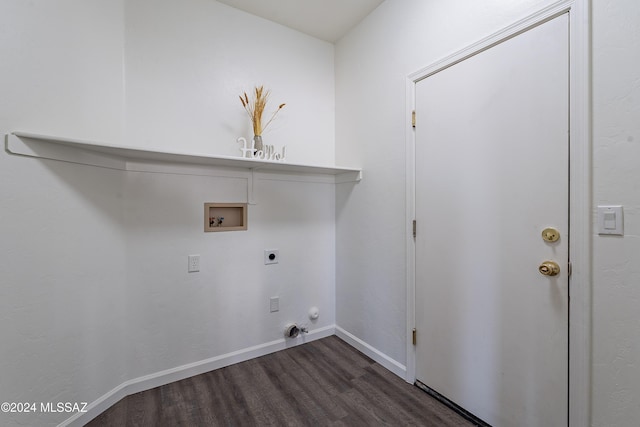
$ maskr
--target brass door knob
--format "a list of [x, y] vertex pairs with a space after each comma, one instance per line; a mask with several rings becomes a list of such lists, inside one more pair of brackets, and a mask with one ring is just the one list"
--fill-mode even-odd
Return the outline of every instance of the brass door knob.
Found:
[[556, 262], [552, 261], [544, 261], [539, 267], [539, 271], [542, 275], [549, 276], [555, 276], [559, 274], [560, 272], [560, 268], [558, 264]]

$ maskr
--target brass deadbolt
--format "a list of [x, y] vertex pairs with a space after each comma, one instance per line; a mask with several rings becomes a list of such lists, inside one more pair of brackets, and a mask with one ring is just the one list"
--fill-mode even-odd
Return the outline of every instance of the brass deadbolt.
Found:
[[539, 267], [539, 271], [542, 275], [549, 276], [555, 276], [559, 274], [560, 272], [560, 268], [558, 264], [556, 262], [552, 261], [544, 261]]
[[545, 228], [542, 232], [542, 237], [544, 241], [549, 242], [555, 242], [559, 240], [560, 236], [560, 232], [556, 229], [552, 227], [547, 227], [549, 228]]

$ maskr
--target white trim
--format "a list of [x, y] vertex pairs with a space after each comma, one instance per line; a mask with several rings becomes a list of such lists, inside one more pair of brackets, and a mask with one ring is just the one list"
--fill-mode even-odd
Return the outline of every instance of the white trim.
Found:
[[87, 412], [75, 414], [58, 425], [58, 427], [77, 426], [83, 426], [126, 396], [157, 387], [207, 372], [259, 357], [291, 347], [334, 335], [336, 331], [335, 325], [312, 330], [307, 334], [301, 335], [294, 340], [284, 338], [207, 359], [158, 372], [127, 381], [108, 392], [87, 406]]
[[406, 83], [406, 123], [405, 127], [406, 147], [405, 151], [406, 155], [406, 216], [406, 265], [407, 289], [406, 298], [407, 320], [406, 341], [407, 345], [406, 356], [407, 370], [405, 380], [410, 383], [414, 383], [416, 379], [415, 369], [416, 365], [415, 354], [415, 346], [413, 345], [412, 332], [415, 327], [415, 240], [413, 236], [413, 221], [415, 217], [415, 136], [413, 125], [410, 118], [415, 107], [415, 86], [417, 81], [408, 76]]
[[[573, 270], [570, 280], [569, 325], [569, 427], [590, 426], [591, 412], [591, 287], [592, 280], [590, 264], [591, 252], [591, 144], [590, 33], [590, 15], [589, 0], [562, 0], [474, 44], [408, 76], [406, 83], [406, 118], [415, 108], [415, 83], [431, 75], [563, 13], [569, 13], [570, 31], [570, 130], [571, 137], [570, 154], [570, 254]], [[408, 224], [406, 241], [407, 255], [407, 382], [415, 382], [415, 349], [410, 338], [415, 322], [415, 247], [411, 230]], [[415, 135], [409, 123], [406, 134], [406, 163], [407, 225], [415, 216]]]
[[280, 181], [303, 182], [335, 184], [353, 182], [360, 182], [362, 175], [362, 171], [331, 174], [295, 172], [263, 170], [258, 168], [252, 169], [247, 169], [218, 166], [210, 166], [194, 164], [164, 163], [158, 163], [143, 161], [127, 161], [124, 170], [130, 172], [152, 173], [182, 175], [209, 176], [213, 177], [234, 178], [269, 180]]
[[311, 183], [330, 184], [335, 184], [337, 175], [321, 175], [297, 173], [271, 172], [267, 171], [263, 172], [259, 170], [255, 172], [255, 178], [264, 181], [287, 181]]
[[413, 73], [408, 76], [409, 80], [415, 83], [430, 76], [442, 70], [471, 57], [528, 30], [564, 13], [570, 12], [571, 6], [576, 0], [564, 0], [537, 12], [487, 37], [426, 67]]
[[392, 358], [383, 353], [340, 327], [336, 325], [335, 330], [335, 335], [347, 343], [372, 359], [379, 364], [398, 376], [404, 379], [406, 376], [406, 367]]
[[591, 365], [592, 279], [591, 264], [592, 242], [591, 214], [592, 174], [591, 160], [592, 155], [591, 114], [591, 56], [590, 33], [591, 29], [589, 0], [576, 0], [571, 3], [570, 18], [570, 177], [570, 257], [572, 265], [572, 275], [570, 279], [569, 362], [569, 425], [575, 427], [591, 425]]

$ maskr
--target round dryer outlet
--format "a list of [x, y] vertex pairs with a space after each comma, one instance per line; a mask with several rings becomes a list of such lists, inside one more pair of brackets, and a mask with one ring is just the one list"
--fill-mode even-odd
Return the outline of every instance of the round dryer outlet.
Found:
[[300, 331], [300, 330], [296, 324], [288, 324], [285, 329], [284, 334], [286, 338], [295, 338], [299, 335]]

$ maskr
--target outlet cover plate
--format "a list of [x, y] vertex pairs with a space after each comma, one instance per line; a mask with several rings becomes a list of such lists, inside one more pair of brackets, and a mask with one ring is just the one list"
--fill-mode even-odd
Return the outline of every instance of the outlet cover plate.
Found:
[[267, 265], [274, 264], [278, 264], [279, 260], [279, 251], [276, 249], [265, 249], [264, 252], [264, 264]]
[[279, 297], [271, 297], [270, 300], [270, 312], [278, 312], [279, 310]]
[[200, 270], [200, 255], [189, 255], [188, 258], [188, 272], [199, 272]]

